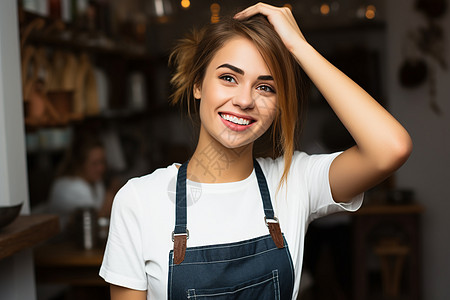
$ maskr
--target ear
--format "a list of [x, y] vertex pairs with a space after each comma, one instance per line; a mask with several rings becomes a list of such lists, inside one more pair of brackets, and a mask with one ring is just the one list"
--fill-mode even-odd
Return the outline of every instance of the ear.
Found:
[[195, 83], [197, 84], [194, 84], [193, 93], [195, 99], [201, 99], [201, 85], [199, 83]]

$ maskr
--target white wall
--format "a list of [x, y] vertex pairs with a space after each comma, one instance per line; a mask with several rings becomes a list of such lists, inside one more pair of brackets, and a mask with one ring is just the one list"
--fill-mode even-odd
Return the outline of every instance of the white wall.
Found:
[[[23, 202], [22, 213], [29, 213], [28, 188], [26, 173], [23, 109], [21, 87], [19, 53], [17, 13], [17, 0], [2, 0], [0, 4], [0, 177], [0, 199], [9, 206]], [[31, 250], [26, 250], [0, 261], [0, 299], [17, 300], [27, 299], [31, 300], [36, 299], [32, 255]]]
[[[450, 227], [450, 198], [447, 193], [450, 185], [450, 70], [443, 70], [437, 67], [437, 101], [444, 113], [439, 117], [430, 109], [429, 102], [428, 85], [409, 90], [400, 86], [397, 79], [398, 69], [403, 59], [402, 50], [403, 43], [407, 31], [424, 23], [424, 17], [412, 8], [415, 1], [405, 0], [387, 1], [387, 13], [388, 77], [388, 99], [390, 110], [408, 130], [412, 137], [414, 144], [414, 149], [412, 155], [406, 165], [398, 172], [397, 179], [398, 186], [413, 189], [416, 193], [417, 200], [427, 208], [422, 220], [423, 254], [423, 267], [424, 299], [442, 300], [450, 298], [450, 287], [449, 283], [450, 273], [450, 239], [448, 231]], [[448, 8], [446, 16], [438, 22], [444, 27], [446, 43], [445, 59], [450, 65], [450, 12]]]

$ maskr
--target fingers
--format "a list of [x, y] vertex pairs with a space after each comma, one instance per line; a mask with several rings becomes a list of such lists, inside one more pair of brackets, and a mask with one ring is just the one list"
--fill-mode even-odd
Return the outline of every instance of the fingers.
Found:
[[291, 11], [287, 8], [275, 7], [261, 2], [251, 6], [236, 14], [234, 17], [238, 19], [245, 19], [250, 17], [259, 13], [268, 16], [278, 11], [285, 10], [285, 9]]
[[287, 7], [276, 7], [260, 2], [236, 14], [234, 18], [241, 20], [249, 18], [254, 15], [259, 14], [265, 15], [272, 24], [273, 25], [280, 24], [280, 22], [286, 22], [295, 28], [297, 24], [291, 10]]
[[291, 10], [287, 7], [276, 7], [263, 3], [258, 3], [252, 6], [251, 6], [236, 14], [234, 18], [241, 20], [247, 19], [257, 14], [261, 14], [267, 17], [268, 21], [272, 24], [275, 30], [278, 34], [287, 48], [291, 50], [296, 42], [295, 37], [298, 37], [304, 41], [306, 40], [301, 32], [293, 15]]

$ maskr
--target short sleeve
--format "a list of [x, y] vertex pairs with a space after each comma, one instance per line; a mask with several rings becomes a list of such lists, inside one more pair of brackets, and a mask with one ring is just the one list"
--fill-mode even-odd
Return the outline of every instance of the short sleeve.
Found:
[[121, 188], [114, 199], [111, 217], [110, 227], [108, 239], [102, 264], [99, 275], [109, 283], [137, 290], [147, 290], [147, 279], [145, 271], [145, 261], [143, 257], [141, 208], [139, 200], [134, 190], [131, 180], [125, 186]]
[[310, 221], [323, 216], [342, 211], [355, 211], [359, 209], [362, 204], [363, 198], [363, 193], [356, 196], [349, 203], [339, 203], [335, 201], [332, 196], [329, 178], [329, 172], [331, 164], [336, 157], [340, 155], [341, 152], [330, 154], [309, 155], [305, 171], [306, 172], [305, 176], [307, 183], [309, 195]]

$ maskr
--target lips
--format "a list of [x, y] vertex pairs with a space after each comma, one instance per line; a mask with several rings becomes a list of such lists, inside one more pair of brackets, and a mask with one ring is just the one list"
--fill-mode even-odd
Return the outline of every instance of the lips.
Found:
[[250, 127], [255, 121], [254, 119], [247, 117], [239, 115], [237, 115], [229, 113], [219, 113], [220, 116], [225, 125], [231, 129], [237, 131], [242, 131]]

